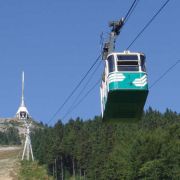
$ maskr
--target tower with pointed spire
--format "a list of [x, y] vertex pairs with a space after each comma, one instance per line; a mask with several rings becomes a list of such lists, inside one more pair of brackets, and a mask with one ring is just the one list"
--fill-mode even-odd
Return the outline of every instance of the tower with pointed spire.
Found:
[[18, 109], [17, 114], [16, 112], [16, 117], [19, 119], [28, 119], [30, 117], [29, 114], [29, 113], [25, 105], [24, 98], [24, 70], [22, 73], [22, 90], [21, 103], [19, 108]]

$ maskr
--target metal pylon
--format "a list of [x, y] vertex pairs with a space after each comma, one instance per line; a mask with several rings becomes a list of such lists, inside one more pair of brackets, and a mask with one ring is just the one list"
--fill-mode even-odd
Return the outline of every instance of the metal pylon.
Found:
[[24, 160], [26, 155], [26, 161], [27, 159], [29, 161], [30, 160], [30, 156], [31, 156], [31, 160], [34, 161], [34, 158], [32, 148], [30, 136], [30, 129], [31, 123], [28, 124], [25, 119], [25, 124], [26, 130], [25, 135], [26, 137], [24, 147], [22, 156], [22, 160]]

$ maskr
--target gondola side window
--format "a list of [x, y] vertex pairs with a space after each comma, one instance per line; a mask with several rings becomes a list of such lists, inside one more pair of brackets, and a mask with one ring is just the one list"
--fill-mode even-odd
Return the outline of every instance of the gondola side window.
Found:
[[111, 56], [109, 56], [107, 60], [108, 60], [108, 63], [109, 73], [115, 71], [114, 57], [112, 54]]

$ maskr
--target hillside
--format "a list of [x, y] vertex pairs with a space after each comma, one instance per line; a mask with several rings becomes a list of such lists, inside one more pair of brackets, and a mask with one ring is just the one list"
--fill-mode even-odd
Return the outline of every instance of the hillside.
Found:
[[[0, 145], [19, 145], [23, 143], [24, 141], [24, 137], [26, 129], [23, 121], [16, 118], [1, 118], [0, 121]], [[32, 131], [36, 130], [34, 129], [42, 128], [42, 125], [31, 119], [29, 120], [32, 121], [31, 130]]]
[[[20, 135], [24, 134], [24, 129], [25, 131], [24, 124], [23, 120], [21, 120], [17, 118], [13, 118], [15, 117], [11, 118], [0, 118], [0, 131], [2, 132], [6, 131], [9, 127], [13, 127], [18, 129]], [[32, 129], [40, 127], [42, 127], [36, 120], [32, 119], [29, 120], [32, 121], [32, 125], [31, 127]]]
[[7, 128], [12, 127], [14, 127], [18, 129], [20, 134], [23, 134], [24, 132], [24, 125], [23, 121], [20, 120], [16, 118], [0, 118], [0, 131], [4, 132], [5, 130], [6, 132]]

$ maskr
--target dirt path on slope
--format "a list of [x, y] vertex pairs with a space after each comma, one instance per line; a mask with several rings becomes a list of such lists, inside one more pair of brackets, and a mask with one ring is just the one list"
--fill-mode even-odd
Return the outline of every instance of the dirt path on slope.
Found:
[[4, 147], [0, 146], [0, 180], [18, 180], [17, 177], [17, 172], [19, 168], [20, 165], [18, 159], [21, 151], [21, 147], [14, 146], [8, 147]]

